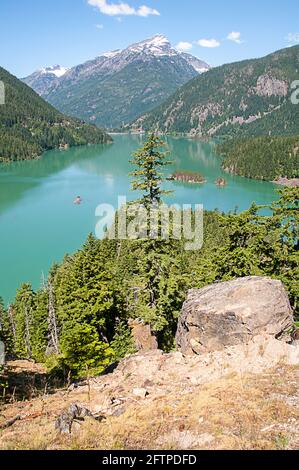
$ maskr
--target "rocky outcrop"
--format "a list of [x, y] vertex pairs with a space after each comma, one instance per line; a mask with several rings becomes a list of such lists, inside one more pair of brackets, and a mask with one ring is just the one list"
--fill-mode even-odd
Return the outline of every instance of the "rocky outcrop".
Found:
[[70, 434], [72, 430], [72, 425], [75, 420], [84, 420], [85, 417], [92, 416], [92, 413], [88, 409], [77, 404], [72, 404], [68, 409], [63, 411], [57, 418], [55, 424], [55, 429], [62, 434]]
[[299, 187], [299, 178], [287, 178], [281, 177], [274, 181], [273, 182], [273, 183], [284, 186], [289, 187]]
[[258, 335], [241, 344], [226, 347], [222, 350], [210, 352], [201, 355], [185, 356], [180, 351], [166, 354], [159, 350], [131, 356], [121, 361], [114, 373], [113, 378], [118, 378], [120, 384], [124, 385], [124, 377], [128, 378], [126, 382], [131, 395], [133, 389], [144, 389], [147, 397], [159, 392], [160, 387], [165, 388], [181, 383], [186, 388], [191, 384], [203, 384], [211, 382], [232, 373], [260, 373], [275, 367], [279, 364], [292, 365], [299, 365], [299, 347], [295, 344], [291, 345], [267, 335]]
[[266, 74], [259, 77], [257, 81], [257, 85], [255, 89], [257, 95], [262, 96], [269, 96], [267, 97], [276, 96], [285, 97], [288, 93], [288, 82], [284, 80], [280, 80], [275, 78], [268, 74]]
[[145, 352], [158, 349], [158, 345], [156, 337], [152, 333], [150, 325], [146, 325], [145, 323], [140, 320], [129, 320], [128, 324], [132, 331], [131, 332], [134, 343], [137, 351]]
[[179, 320], [176, 338], [178, 348], [185, 355], [200, 354], [205, 352], [221, 350], [228, 346], [232, 346], [245, 343], [257, 335], [269, 335], [279, 339], [290, 330], [294, 323], [292, 311], [286, 291], [281, 281], [263, 277], [248, 277], [227, 282], [211, 285], [201, 289], [194, 289], [189, 291], [187, 300], [184, 304], [182, 314]]

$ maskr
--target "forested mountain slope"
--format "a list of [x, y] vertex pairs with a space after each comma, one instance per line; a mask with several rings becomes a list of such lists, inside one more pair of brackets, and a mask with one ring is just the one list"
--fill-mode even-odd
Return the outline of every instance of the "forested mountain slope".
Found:
[[181, 88], [163, 104], [152, 112], [142, 116], [131, 125], [132, 129], [140, 128], [171, 133], [187, 133], [200, 136], [232, 136], [287, 135], [299, 134], [299, 106], [292, 103], [290, 98], [293, 91], [291, 87], [292, 82], [298, 79], [299, 61], [299, 45], [278, 51], [264, 58], [244, 61], [225, 65], [211, 69], [206, 73], [193, 79]]
[[65, 145], [73, 146], [78, 145], [104, 143], [113, 140], [105, 132], [99, 129], [94, 126], [88, 125], [79, 120], [68, 117], [59, 112], [47, 103], [26, 85], [8, 72], [0, 67], [0, 80], [4, 83], [5, 89], [5, 104], [0, 106], [0, 161], [5, 161], [22, 160], [34, 158], [40, 155], [43, 151]]

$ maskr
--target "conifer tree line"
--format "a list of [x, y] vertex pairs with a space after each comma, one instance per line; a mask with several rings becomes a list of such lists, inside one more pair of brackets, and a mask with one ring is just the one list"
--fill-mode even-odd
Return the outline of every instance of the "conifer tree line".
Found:
[[[7, 354], [14, 358], [25, 358], [44, 363], [53, 371], [71, 373], [75, 377], [101, 373], [110, 364], [135, 351], [129, 323], [129, 319], [139, 319], [150, 325], [153, 332], [157, 337], [160, 348], [169, 351], [175, 348], [175, 335], [178, 317], [189, 288], [202, 288], [216, 281], [223, 281], [251, 275], [263, 275], [282, 280], [288, 291], [295, 315], [299, 315], [299, 188], [287, 188], [280, 191], [280, 199], [271, 206], [272, 215], [261, 216], [259, 207], [254, 205], [245, 212], [224, 214], [216, 210], [204, 213], [204, 246], [198, 251], [185, 251], [185, 240], [161, 239], [111, 240], [107, 238], [100, 240], [89, 234], [85, 244], [75, 254], [65, 256], [63, 262], [52, 267], [47, 279], [35, 293], [30, 284], [24, 284], [20, 287], [12, 304], [7, 308], [1, 303], [0, 310], [1, 336], [5, 343]], [[152, 202], [159, 204], [165, 195], [162, 184], [165, 179], [161, 170], [167, 163], [167, 155], [161, 151], [162, 141], [152, 134], [145, 145], [133, 158], [136, 168], [133, 174], [132, 188], [141, 191], [143, 197], [138, 202], [148, 208]]]
[[253, 138], [237, 139], [228, 140], [216, 147], [218, 151], [224, 158], [222, 167], [235, 174], [251, 178], [272, 181], [280, 177], [295, 178], [299, 177], [299, 137], [298, 136], [275, 136], [271, 137], [267, 136]]

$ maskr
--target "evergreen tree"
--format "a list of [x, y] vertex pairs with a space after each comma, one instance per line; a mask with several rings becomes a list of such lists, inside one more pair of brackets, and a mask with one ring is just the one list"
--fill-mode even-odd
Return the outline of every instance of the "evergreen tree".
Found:
[[32, 357], [32, 353], [31, 336], [32, 330], [31, 325], [34, 306], [34, 295], [32, 288], [30, 284], [23, 284], [17, 292], [16, 298], [12, 306], [13, 316], [16, 326], [15, 350], [17, 357], [27, 359]]
[[270, 227], [272, 231], [276, 235], [275, 244], [275, 254], [273, 258], [274, 271], [276, 276], [284, 282], [289, 292], [291, 302], [295, 310], [296, 315], [299, 315], [299, 187], [285, 188], [279, 191], [280, 195], [280, 200], [272, 205], [274, 216], [269, 222]]
[[71, 320], [64, 323], [61, 340], [61, 347], [63, 355], [61, 359], [62, 364], [66, 366], [72, 371], [74, 376], [96, 375], [104, 371], [105, 369], [114, 358], [114, 353], [108, 343], [99, 340], [99, 335], [96, 326], [83, 322], [72, 322]]
[[167, 154], [159, 149], [166, 145], [162, 140], [153, 134], [151, 134], [148, 138], [143, 147], [134, 154], [132, 162], [137, 168], [130, 174], [135, 178], [132, 182], [132, 189], [140, 191], [143, 193], [142, 198], [138, 201], [148, 209], [155, 204], [160, 204], [162, 196], [171, 193], [168, 191], [162, 190], [161, 187], [162, 183], [167, 180], [161, 171], [162, 168], [172, 163], [166, 160]]
[[6, 356], [11, 356], [12, 358], [14, 351], [14, 339], [13, 330], [9, 316], [9, 310], [8, 310], [4, 308], [4, 304], [2, 299], [0, 296], [0, 341], [4, 342], [5, 346], [5, 350]]
[[114, 331], [114, 298], [111, 286], [111, 277], [105, 268], [105, 264], [99, 249], [100, 244], [91, 234], [83, 248], [72, 257], [68, 257], [57, 272], [54, 284], [58, 319], [61, 325], [60, 340], [61, 352], [67, 366], [78, 373], [79, 369], [84, 371], [86, 366], [101, 369], [106, 362], [106, 357], [112, 354], [108, 347], [108, 341], [112, 338]]
[[124, 358], [129, 355], [136, 353], [136, 350], [132, 336], [131, 331], [126, 321], [117, 319], [116, 323], [115, 332], [111, 346], [114, 352], [115, 356], [115, 360], [118, 361]]
[[31, 311], [30, 328], [31, 350], [31, 356], [35, 361], [40, 362], [45, 362], [46, 357], [47, 353], [48, 333], [48, 325], [47, 321], [48, 313], [48, 297], [46, 289], [42, 288], [36, 294], [34, 300], [34, 307]]
[[[140, 240], [134, 243], [139, 253], [139, 257], [136, 272], [129, 281], [127, 295], [128, 315], [134, 318], [139, 318], [146, 322], [158, 336], [161, 344], [168, 348], [172, 347], [173, 333], [181, 304], [183, 279], [175, 262], [169, 258], [170, 243], [161, 238], [161, 216], [159, 209], [163, 196], [171, 192], [162, 189], [162, 184], [169, 179], [163, 174], [162, 169], [172, 163], [166, 159], [167, 153], [161, 151], [165, 143], [152, 133], [143, 146], [134, 156], [132, 162], [137, 168], [130, 174], [134, 177], [131, 188], [142, 192], [142, 198], [136, 201], [146, 208], [148, 217], [147, 228], [148, 239]], [[156, 210], [157, 220], [157, 233], [149, 233], [150, 219]]]

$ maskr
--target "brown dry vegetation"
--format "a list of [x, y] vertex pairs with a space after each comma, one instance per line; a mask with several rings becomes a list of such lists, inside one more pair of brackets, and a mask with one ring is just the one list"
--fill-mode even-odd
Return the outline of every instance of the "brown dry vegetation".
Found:
[[[150, 394], [143, 400], [133, 396], [129, 374], [123, 379], [123, 383], [113, 383], [112, 376], [95, 379], [72, 390], [61, 390], [51, 395], [44, 394], [29, 401], [11, 403], [2, 406], [0, 413], [0, 425], [19, 414], [21, 419], [8, 428], [0, 431], [0, 449], [68, 449], [72, 450], [101, 449], [218, 449], [295, 449], [299, 447], [299, 412], [298, 367], [280, 365], [273, 370], [257, 375], [242, 375], [234, 373], [221, 379], [205, 385], [192, 385], [180, 381], [159, 387], [146, 384]], [[70, 404], [75, 402], [86, 406], [94, 411], [107, 409], [106, 418], [101, 423], [91, 418], [74, 425], [72, 435], [62, 436], [55, 431], [54, 425], [57, 415]], [[112, 406], [113, 397], [118, 397], [116, 404]]]

